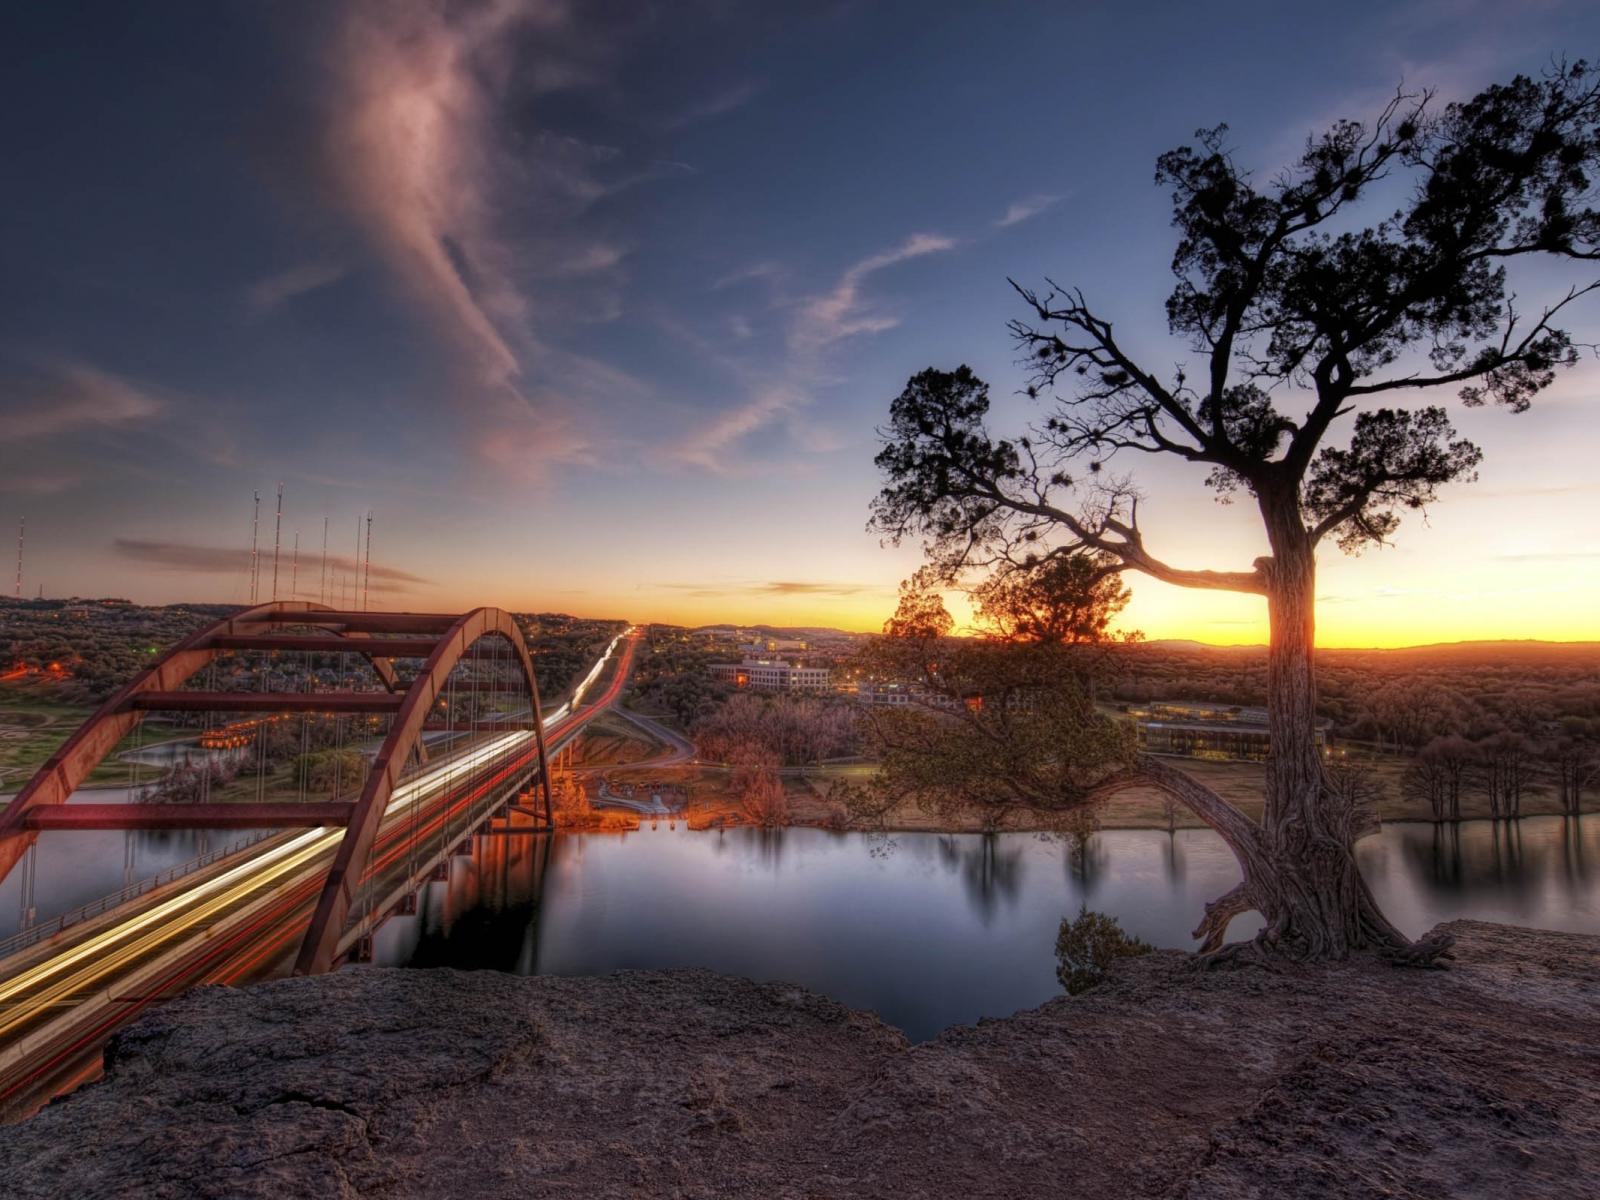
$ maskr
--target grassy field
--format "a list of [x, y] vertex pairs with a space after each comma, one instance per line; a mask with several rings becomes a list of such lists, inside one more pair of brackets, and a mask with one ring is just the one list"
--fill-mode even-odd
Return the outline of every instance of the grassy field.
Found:
[[[30, 682], [0, 684], [0, 792], [12, 793], [21, 788], [40, 766], [92, 713], [93, 707], [59, 702], [50, 683]], [[147, 745], [181, 735], [181, 730], [160, 721], [146, 721], [136, 735], [128, 738], [88, 777], [87, 786], [124, 786], [130, 782], [130, 766], [115, 755], [138, 744]], [[153, 779], [156, 770], [146, 764], [139, 768], [139, 780]]]

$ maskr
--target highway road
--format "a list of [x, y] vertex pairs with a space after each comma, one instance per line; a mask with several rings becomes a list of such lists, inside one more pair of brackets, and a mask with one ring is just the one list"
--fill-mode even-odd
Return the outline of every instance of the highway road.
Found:
[[695, 747], [685, 737], [669, 727], [649, 717], [619, 705], [615, 710], [615, 714], [636, 726], [669, 748], [666, 752], [635, 763], [624, 764], [630, 767], [660, 767], [684, 765], [693, 762], [696, 754]]
[[[289, 830], [0, 962], [0, 1116], [14, 1120], [99, 1072], [100, 1051], [111, 1034], [152, 1005], [201, 983], [236, 984], [283, 973], [292, 961], [344, 829]], [[411, 890], [418, 862], [463, 839], [502, 803], [508, 782], [520, 780], [537, 753], [531, 729], [494, 736], [416, 773], [394, 792], [372, 851], [368, 877], [380, 917], [393, 899]], [[630, 670], [638, 634], [623, 634], [614, 642], [567, 702], [545, 719], [546, 745], [552, 755], [620, 694]], [[614, 672], [604, 690], [587, 699], [620, 645]]]

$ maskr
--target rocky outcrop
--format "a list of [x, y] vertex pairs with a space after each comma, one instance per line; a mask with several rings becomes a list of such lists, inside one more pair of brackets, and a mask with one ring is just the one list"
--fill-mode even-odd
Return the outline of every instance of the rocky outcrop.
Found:
[[1098, 989], [914, 1046], [876, 1019], [797, 988], [690, 971], [626, 972], [593, 980], [362, 968], [242, 989], [198, 989], [114, 1041], [105, 1078], [0, 1135], [0, 1181], [17, 1197], [854, 1197], [1561, 1197], [1594, 1195], [1600, 1175], [1600, 939], [1462, 922], [1452, 971], [1399, 970], [1366, 960], [1313, 969], [1198, 971], [1175, 952], [1127, 961]]

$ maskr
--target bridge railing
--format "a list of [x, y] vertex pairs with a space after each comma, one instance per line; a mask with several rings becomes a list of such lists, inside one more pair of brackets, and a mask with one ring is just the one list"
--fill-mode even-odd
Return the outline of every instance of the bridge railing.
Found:
[[218, 861], [277, 834], [278, 830], [254, 830], [247, 836], [187, 861], [167, 867], [155, 875], [143, 878], [115, 892], [70, 910], [56, 917], [22, 930], [0, 941], [0, 961], [119, 906], [213, 864]]

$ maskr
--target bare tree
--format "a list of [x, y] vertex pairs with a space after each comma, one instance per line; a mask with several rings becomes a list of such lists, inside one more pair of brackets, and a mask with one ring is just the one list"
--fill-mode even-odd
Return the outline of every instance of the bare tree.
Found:
[[1474, 744], [1459, 736], [1437, 737], [1428, 743], [1406, 769], [1401, 778], [1402, 793], [1408, 799], [1428, 802], [1436, 822], [1461, 820], [1460, 800], [1467, 773], [1476, 756]]
[[[1349, 553], [1387, 541], [1404, 511], [1424, 508], [1444, 484], [1473, 477], [1481, 451], [1454, 431], [1443, 407], [1385, 403], [1448, 385], [1471, 407], [1493, 401], [1517, 413], [1578, 357], [1576, 343], [1557, 322], [1600, 282], [1578, 282], [1529, 314], [1507, 286], [1508, 263], [1600, 259], [1600, 218], [1591, 191], [1600, 162], [1600, 71], [1563, 63], [1538, 80], [1521, 76], [1435, 114], [1428, 96], [1397, 95], [1369, 124], [1344, 120], [1309, 141], [1302, 156], [1269, 182], [1257, 182], [1235, 162], [1222, 125], [1158, 159], [1157, 181], [1172, 188], [1177, 283], [1165, 304], [1170, 329], [1199, 361], [1167, 370], [1136, 354], [1079, 289], [1016, 287], [1030, 314], [1010, 327], [1034, 374], [1029, 394], [1055, 399], [1042, 424], [1012, 440], [989, 434], [987, 387], [968, 369], [920, 372], [893, 403], [878, 462], [887, 482], [874, 505], [874, 526], [894, 540], [919, 535], [944, 575], [1083, 554], [1105, 556], [1108, 572], [1136, 571], [1178, 586], [1239, 592], [1264, 598], [1271, 628], [1267, 690], [1271, 744], [1263, 819], [1250, 820], [1208, 787], [1152, 758], [1138, 764], [1221, 834], [1241, 862], [1244, 883], [1210, 907], [1200, 931], [1214, 948], [1233, 915], [1254, 908], [1266, 918], [1260, 948], [1309, 959], [1373, 947], [1406, 961], [1432, 961], [1449, 939], [1413, 944], [1380, 912], [1354, 861], [1345, 814], [1331, 801], [1315, 739], [1314, 629], [1317, 546], [1330, 537]], [[1127, 450], [1205, 464], [1214, 490], [1254, 502], [1269, 552], [1247, 569], [1194, 569], [1172, 564], [1145, 545], [1134, 482], [1108, 474], [1106, 463]], [[1354, 219], [1363, 199], [1386, 206], [1380, 220], [1362, 229]], [[1388, 208], [1402, 178], [1413, 184], [1398, 212]]]
[[1504, 730], [1477, 743], [1477, 780], [1489, 802], [1491, 815], [1495, 819], [1515, 819], [1520, 817], [1524, 794], [1537, 788], [1533, 778], [1536, 747], [1524, 734], [1510, 730]]
[[1582, 800], [1585, 789], [1600, 780], [1600, 742], [1587, 727], [1593, 723], [1577, 720], [1570, 721], [1551, 749], [1549, 757], [1555, 777], [1562, 813], [1575, 817], [1582, 812]]

